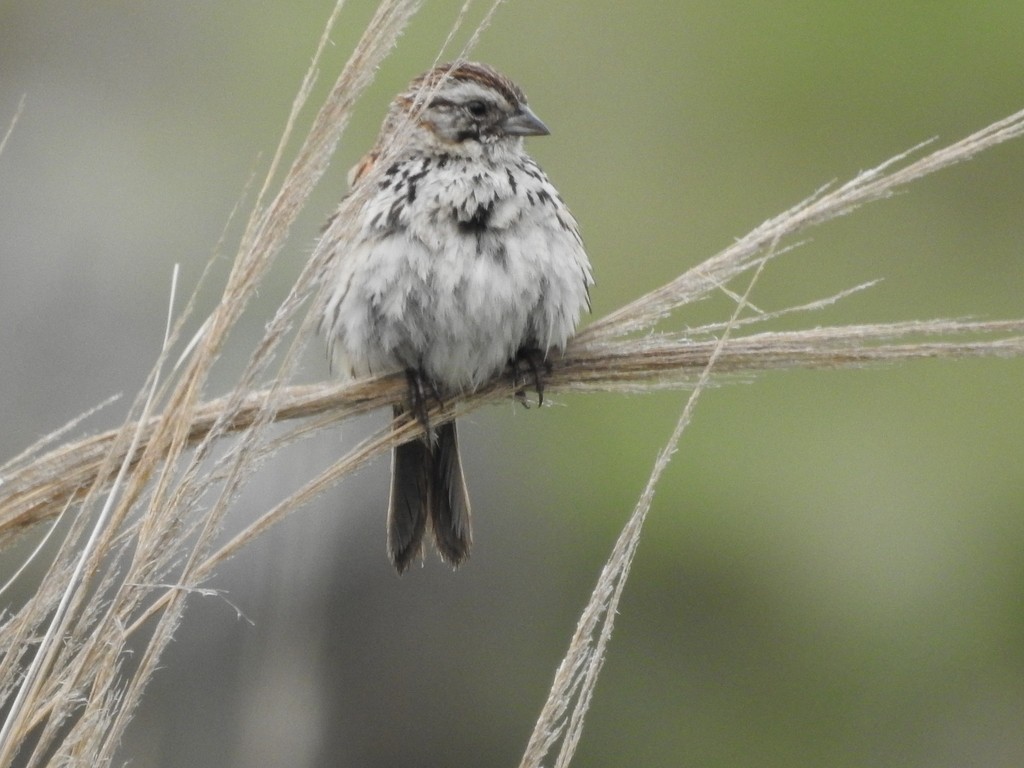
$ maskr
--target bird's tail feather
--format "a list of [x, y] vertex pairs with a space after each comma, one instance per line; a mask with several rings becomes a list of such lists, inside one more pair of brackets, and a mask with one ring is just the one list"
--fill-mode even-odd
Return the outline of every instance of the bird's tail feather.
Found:
[[440, 426], [436, 431], [437, 439], [432, 452], [432, 468], [431, 501], [429, 509], [435, 544], [442, 558], [457, 568], [468, 556], [472, 540], [470, 506], [460, 455], [455, 422], [451, 421]]
[[[467, 559], [472, 541], [469, 498], [462, 469], [455, 422], [448, 422], [435, 429], [432, 444], [421, 438], [396, 446], [393, 454], [391, 491], [388, 516], [388, 555], [400, 574], [421, 554], [423, 537], [429, 521], [438, 552], [445, 561], [456, 567]], [[401, 408], [395, 408], [396, 416], [402, 413]]]

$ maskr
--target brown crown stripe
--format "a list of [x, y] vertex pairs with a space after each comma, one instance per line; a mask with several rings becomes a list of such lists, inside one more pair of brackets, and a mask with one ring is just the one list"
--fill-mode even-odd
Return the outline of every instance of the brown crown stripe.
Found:
[[436, 86], [443, 76], [449, 74], [450, 79], [461, 81], [475, 81], [486, 87], [496, 90], [512, 105], [526, 104], [525, 95], [517, 85], [487, 65], [473, 62], [457, 62], [443, 64], [415, 79], [411, 84], [410, 92], [415, 92], [423, 88], [431, 88]]

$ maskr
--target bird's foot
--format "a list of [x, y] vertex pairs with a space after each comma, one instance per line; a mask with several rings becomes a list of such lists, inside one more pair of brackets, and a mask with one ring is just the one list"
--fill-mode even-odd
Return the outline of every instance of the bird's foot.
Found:
[[408, 386], [410, 410], [413, 416], [422, 426], [426, 435], [426, 439], [429, 444], [433, 444], [436, 438], [434, 430], [430, 420], [429, 411], [431, 398], [443, 409], [444, 403], [439, 391], [434, 382], [425, 377], [419, 369], [409, 368], [406, 372]]
[[513, 374], [514, 384], [519, 387], [515, 393], [515, 399], [525, 407], [530, 407], [530, 403], [527, 397], [527, 389], [531, 383], [538, 396], [538, 406], [542, 406], [544, 401], [544, 375], [550, 375], [552, 366], [545, 352], [535, 347], [522, 347], [510, 362]]

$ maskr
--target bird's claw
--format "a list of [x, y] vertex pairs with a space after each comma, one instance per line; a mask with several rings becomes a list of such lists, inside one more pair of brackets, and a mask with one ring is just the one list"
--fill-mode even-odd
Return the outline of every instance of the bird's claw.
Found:
[[[510, 363], [513, 371], [513, 379], [516, 386], [525, 380], [529, 380], [538, 395], [538, 406], [542, 406], [544, 401], [544, 385], [543, 375], [549, 375], [553, 369], [545, 352], [535, 347], [525, 347], [520, 349]], [[525, 384], [515, 392], [515, 399], [528, 409], [530, 404], [526, 392], [529, 384]]]

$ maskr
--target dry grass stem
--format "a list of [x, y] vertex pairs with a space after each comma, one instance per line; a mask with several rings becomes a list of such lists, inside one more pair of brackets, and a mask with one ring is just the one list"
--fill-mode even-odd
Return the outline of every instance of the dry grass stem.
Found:
[[[1024, 320], [980, 322], [936, 320], [872, 325], [814, 328], [801, 331], [765, 332], [726, 340], [716, 361], [716, 373], [740, 375], [775, 369], [833, 369], [902, 362], [927, 358], [1019, 357], [1024, 354]], [[546, 385], [549, 392], [644, 392], [656, 389], [691, 387], [705, 367], [718, 341], [695, 339], [693, 330], [689, 333], [656, 333], [638, 337], [599, 339], [570, 346], [565, 355], [555, 360]], [[46, 454], [27, 452], [5, 465], [0, 476], [0, 547], [8, 544], [24, 532], [57, 515], [71, 500], [78, 501], [99, 478], [103, 462], [114, 446], [121, 430], [113, 430], [62, 445]], [[382, 409], [406, 394], [405, 376], [396, 375], [365, 381], [316, 385], [295, 385], [279, 388], [273, 418], [277, 423], [297, 422], [288, 432], [274, 439], [271, 451], [318, 430], [333, 429], [354, 416]], [[221, 419], [228, 405], [228, 398], [217, 398], [197, 407], [186, 439], [190, 447], [207, 438], [217, 421], [223, 437], [250, 429], [272, 393], [257, 389], [236, 406], [231, 421]], [[459, 401], [459, 412], [469, 411], [485, 403], [509, 397], [517, 385], [508, 376]], [[401, 439], [389, 429], [367, 460], [388, 450]], [[154, 417], [144, 427], [137, 461], [158, 423]], [[343, 475], [357, 467], [343, 458], [337, 468]], [[451, 417], [454, 411], [434, 414], [439, 421]], [[920, 341], [928, 337], [944, 337], [943, 341]], [[956, 336], [972, 336], [965, 340], [951, 340]]]
[[561, 743], [554, 768], [567, 768], [575, 754], [613, 627], [621, 596], [659, 480], [677, 449], [683, 433], [690, 422], [699, 397], [708, 384], [715, 365], [748, 302], [749, 297], [767, 261], [763, 259], [744, 293], [738, 297], [734, 311], [701, 371], [666, 444], [659, 453], [647, 483], [617, 541], [586, 606], [558, 670], [548, 697], [534, 728], [520, 768], [539, 768], [556, 743]]
[[[8, 712], [0, 739], [0, 764], [91, 766], [108, 765], [156, 665], [182, 618], [185, 597], [210, 578], [216, 567], [263, 532], [364, 463], [414, 435], [417, 425], [390, 426], [372, 435], [229, 541], [220, 535], [226, 513], [254, 470], [284, 445], [403, 399], [407, 390], [403, 375], [340, 384], [297, 386], [297, 360], [317, 321], [317, 289], [333, 255], [328, 245], [316, 249], [229, 391], [213, 399], [206, 392], [210, 374], [231, 332], [281, 251], [297, 215], [327, 167], [356, 101], [420, 4], [420, 0], [384, 0], [317, 113], [291, 164], [285, 169], [290, 139], [302, 121], [319, 62], [343, 3], [338, 1], [322, 36], [242, 235], [219, 302], [188, 341], [184, 332], [195, 311], [191, 300], [170, 327], [158, 362], [120, 429], [66, 443], [67, 427], [0, 467], [0, 546], [71, 509], [57, 529], [64, 538], [34, 596], [0, 625], [0, 698]], [[692, 393], [588, 604], [522, 764], [539, 765], [559, 743], [558, 767], [567, 765], [573, 755], [611, 631], [615, 611], [659, 477], [676, 448], [700, 393], [714, 376], [747, 376], [777, 368], [837, 368], [929, 358], [1024, 357], [1024, 319], [987, 322], [931, 320], [775, 332], [764, 325], [783, 314], [820, 309], [850, 292], [775, 313], [762, 311], [747, 300], [758, 273], [795, 245], [794, 236], [1024, 132], [1024, 111], [914, 161], [907, 152], [831, 191], [822, 190], [681, 276], [588, 326], [552, 366], [549, 391], [644, 391], [690, 387]], [[657, 329], [660, 322], [679, 308], [721, 290], [736, 303], [731, 319], [681, 333]], [[433, 411], [436, 423], [512, 395], [516, 384], [507, 376]], [[361, 198], [348, 197], [330, 223], [324, 244], [345, 236]], [[494, 0], [461, 50], [465, 57], [501, 2]], [[729, 284], [747, 270], [757, 270], [739, 294]], [[465, 0], [446, 48], [473, 3]]]
[[20, 98], [16, 109], [2, 138], [0, 138], [0, 155], [2, 155], [7, 143], [14, 131], [15, 127], [24, 111], [25, 101], [24, 93]]

